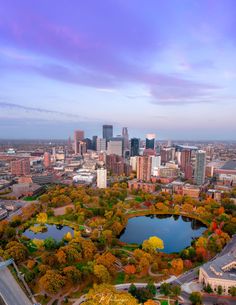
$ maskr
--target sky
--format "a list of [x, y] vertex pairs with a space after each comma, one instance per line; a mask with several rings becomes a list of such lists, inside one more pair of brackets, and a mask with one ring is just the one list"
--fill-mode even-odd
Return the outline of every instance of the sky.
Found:
[[236, 140], [236, 0], [230, 0], [59, 0], [42, 0], [38, 1], [26, 0], [0, 0], [0, 138], [68, 138], [75, 129], [84, 129], [86, 138], [95, 135], [101, 136], [101, 124], [114, 124], [116, 134], [120, 134], [122, 126], [128, 126], [130, 136], [144, 137], [146, 133], [156, 133], [157, 139]]

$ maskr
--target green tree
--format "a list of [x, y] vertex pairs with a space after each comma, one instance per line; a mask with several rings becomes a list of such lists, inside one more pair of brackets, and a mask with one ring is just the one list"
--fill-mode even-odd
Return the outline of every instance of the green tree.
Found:
[[202, 303], [202, 297], [200, 293], [198, 292], [192, 292], [189, 297], [190, 302], [191, 300], [192, 305], [201, 305]]
[[170, 295], [171, 291], [171, 285], [168, 283], [165, 282], [161, 284], [160, 289], [160, 293], [165, 295], [166, 296]]
[[236, 297], [236, 287], [235, 286], [231, 286], [233, 287], [230, 287], [230, 292], [229, 290], [230, 295], [234, 297], [235, 295]]
[[223, 291], [223, 289], [221, 285], [219, 285], [217, 289], [217, 294], [221, 295]]

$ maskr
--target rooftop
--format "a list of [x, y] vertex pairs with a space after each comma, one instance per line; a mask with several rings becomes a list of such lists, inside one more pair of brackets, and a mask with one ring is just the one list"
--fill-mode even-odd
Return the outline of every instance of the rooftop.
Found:
[[236, 160], [230, 160], [226, 162], [221, 168], [221, 169], [228, 170], [236, 170]]
[[236, 263], [236, 251], [234, 251], [226, 254], [217, 258], [213, 261], [211, 261], [203, 265], [202, 267], [209, 277], [236, 281], [236, 269], [235, 271]]

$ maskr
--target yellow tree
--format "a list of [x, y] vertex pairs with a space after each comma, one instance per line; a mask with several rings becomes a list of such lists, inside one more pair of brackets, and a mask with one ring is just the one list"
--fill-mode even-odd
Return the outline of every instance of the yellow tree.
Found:
[[47, 221], [47, 214], [43, 212], [41, 213], [39, 213], [36, 218], [36, 221], [41, 224], [45, 224]]
[[149, 238], [150, 239], [144, 241], [142, 245], [142, 248], [146, 251], [153, 253], [156, 252], [157, 249], [164, 249], [164, 245], [163, 240], [156, 236], [153, 236]]
[[115, 290], [115, 288], [111, 285], [106, 284], [102, 284], [100, 285], [94, 285], [94, 286], [89, 292], [86, 296], [86, 300], [87, 299], [85, 303], [82, 304], [87, 305], [116, 305], [121, 304], [134, 305], [138, 305], [138, 302], [133, 296], [126, 292], [122, 291], [119, 292]]
[[39, 284], [41, 288], [49, 293], [54, 294], [55, 294], [64, 286], [65, 282], [65, 278], [56, 271], [52, 270], [47, 270], [49, 271], [46, 271], [45, 275], [42, 276], [39, 281]]
[[98, 282], [107, 283], [110, 281], [110, 275], [106, 267], [102, 265], [95, 265], [94, 268], [94, 274], [97, 278], [100, 281]]

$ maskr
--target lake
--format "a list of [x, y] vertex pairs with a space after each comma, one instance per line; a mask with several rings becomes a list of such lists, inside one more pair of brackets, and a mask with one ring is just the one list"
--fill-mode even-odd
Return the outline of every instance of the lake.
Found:
[[73, 235], [74, 230], [70, 227], [68, 226], [54, 225], [50, 225], [46, 224], [45, 226], [47, 227], [47, 231], [43, 232], [35, 233], [28, 229], [23, 233], [23, 235], [31, 239], [35, 239], [34, 238], [43, 240], [49, 237], [53, 237], [55, 240], [59, 241], [63, 238], [65, 234], [69, 232]]
[[150, 215], [146, 216], [141, 216], [130, 218], [125, 229], [121, 232], [120, 237], [120, 241], [128, 243], [135, 243], [140, 244], [151, 236], [157, 236], [162, 239], [164, 243], [164, 247], [163, 252], [168, 253], [178, 252], [191, 245], [192, 239], [201, 236], [204, 231], [206, 230], [206, 226], [204, 224], [197, 220], [182, 216], [174, 215]]

